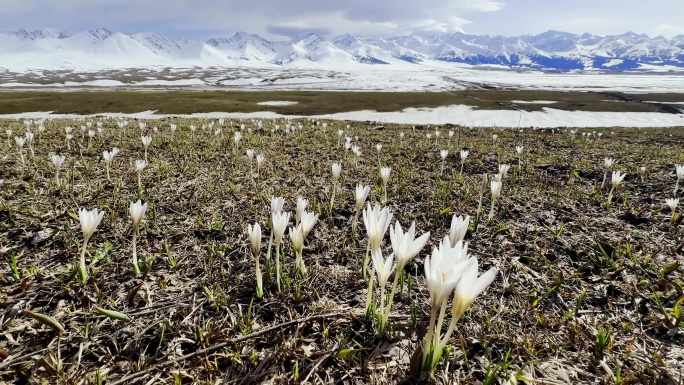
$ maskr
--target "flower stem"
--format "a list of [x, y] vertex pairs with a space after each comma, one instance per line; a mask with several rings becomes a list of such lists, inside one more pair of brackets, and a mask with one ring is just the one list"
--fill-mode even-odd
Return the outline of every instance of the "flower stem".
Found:
[[88, 239], [84, 239], [84, 242], [82, 246], [79, 263], [79, 278], [81, 282], [82, 283], [83, 283], [87, 282], [88, 278], [88, 274], [85, 262], [85, 254], [88, 242]]
[[134, 230], [132, 242], [132, 253], [133, 269], [135, 276], [139, 276], [141, 272], [140, 272], [138, 260], [137, 255], [137, 236], [138, 230], [137, 225]]
[[280, 257], [280, 241], [276, 239], [276, 253], [275, 257], [276, 265], [276, 277], [277, 291], [280, 292], [281, 290], [281, 278]]
[[333, 183], [332, 190], [330, 205], [330, 213], [332, 216], [332, 213], [334, 202], [336, 190], [336, 183]]

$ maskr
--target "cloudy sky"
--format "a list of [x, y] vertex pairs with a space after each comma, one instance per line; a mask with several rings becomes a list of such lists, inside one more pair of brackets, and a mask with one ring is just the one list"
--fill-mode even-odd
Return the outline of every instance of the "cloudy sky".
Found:
[[127, 33], [157, 31], [172, 37], [207, 38], [213, 36], [226, 36], [238, 30], [253, 32], [271, 39], [283, 39], [302, 31], [313, 31], [326, 35], [335, 35], [347, 32], [367, 36], [394, 36], [421, 30], [452, 32], [459, 31], [476, 34], [505, 35], [535, 34], [551, 29], [578, 33], [615, 34], [631, 31], [656, 36], [661, 34], [668, 37], [684, 33], [684, 0], [661, 0], [656, 3], [639, 0], [425, 0], [239, 0], [0, 0], [0, 29], [8, 30], [50, 27], [66, 30], [92, 29], [102, 27]]

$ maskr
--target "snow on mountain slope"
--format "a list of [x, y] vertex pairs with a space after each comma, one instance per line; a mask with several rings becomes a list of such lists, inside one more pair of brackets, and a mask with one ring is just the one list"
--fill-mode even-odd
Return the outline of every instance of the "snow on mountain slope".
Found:
[[684, 35], [669, 39], [660, 36], [654, 38], [631, 32], [615, 36], [580, 35], [557, 31], [549, 31], [536, 35], [512, 36], [485, 36], [456, 33], [415, 32], [409, 35], [386, 38], [369, 38], [347, 34], [327, 39], [313, 33], [303, 33], [287, 41], [272, 42], [254, 34], [240, 31], [229, 37], [216, 37], [205, 41], [184, 39], [172, 40], [162, 34], [154, 32], [127, 34], [101, 29], [90, 31], [68, 32], [47, 28], [34, 31], [20, 30], [0, 33], [0, 69], [21, 72], [34, 69], [42, 70], [65, 69], [97, 70], [113, 68], [131, 68], [151, 66], [184, 67], [236, 66], [340, 69], [379, 66], [385, 68], [413, 68], [417, 65], [433, 65], [440, 62], [560, 71], [576, 71], [591, 70], [614, 71], [634, 70], [662, 72], [672, 70], [684, 71]]

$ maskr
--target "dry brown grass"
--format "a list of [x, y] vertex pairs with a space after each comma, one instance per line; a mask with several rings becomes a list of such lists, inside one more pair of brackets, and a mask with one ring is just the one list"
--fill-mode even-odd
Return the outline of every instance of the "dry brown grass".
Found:
[[[498, 277], [461, 322], [451, 343], [451, 354], [430, 379], [438, 383], [502, 383], [516, 373], [523, 383], [681, 384], [684, 336], [673, 309], [682, 296], [682, 233], [681, 215], [672, 225], [664, 201], [674, 189], [674, 164], [684, 161], [681, 145], [684, 133], [671, 130], [619, 130], [588, 141], [566, 132], [442, 128], [438, 145], [424, 137], [428, 129], [391, 125], [376, 131], [361, 123], [330, 122], [327, 132], [303, 119], [303, 132], [294, 134], [272, 133], [273, 121], [245, 136], [236, 154], [231, 137], [239, 122], [227, 126], [219, 140], [200, 126], [208, 122], [175, 119], [181, 128], [172, 139], [168, 121], [147, 123], [160, 126], [149, 153], [151, 165], [143, 174], [143, 190], [138, 190], [131, 164], [144, 156], [136, 121], [123, 134], [112, 120], [105, 121], [104, 138], [96, 138], [89, 150], [77, 127], [71, 152], [66, 149], [63, 127], [74, 122], [51, 121], [23, 167], [14, 146], [0, 141], [0, 247], [3, 260], [0, 290], [0, 351], [10, 355], [0, 361], [0, 381], [11, 383], [94, 383], [97, 370], [108, 383], [157, 383], [215, 383], [222, 379], [226, 383], [385, 383], [412, 382], [407, 362], [425, 328], [429, 311], [421, 261], [447, 232], [452, 214], [476, 214], [480, 174], [496, 172], [498, 163], [513, 164], [495, 219], [469, 231], [470, 249], [484, 268], [499, 266]], [[392, 167], [388, 204], [402, 225], [415, 221], [419, 232], [432, 231], [430, 243], [407, 270], [414, 286], [409, 296], [395, 300], [389, 336], [376, 338], [374, 324], [350, 315], [363, 313], [365, 284], [359, 269], [366, 242], [361, 232], [352, 237], [353, 189], [359, 181], [379, 187], [376, 143], [383, 143], [381, 163]], [[255, 298], [254, 262], [248, 257], [247, 224], [258, 220], [265, 228], [270, 195], [286, 196], [286, 210], [293, 210], [297, 195], [311, 199], [310, 207], [321, 215], [303, 253], [312, 275], [298, 278], [293, 272], [291, 247], [285, 246], [286, 274], [291, 284], [278, 295], [272, 280], [267, 280], [264, 299]], [[79, 224], [70, 216], [80, 207], [105, 209], [105, 218], [89, 244], [91, 281], [78, 285], [71, 277], [81, 238]], [[127, 213], [129, 202], [138, 198], [151, 204], [138, 241], [138, 251], [152, 266], [143, 277], [135, 277], [130, 266], [131, 231]], [[629, 173], [609, 212], [604, 206], [608, 189], [599, 189], [606, 155], [619, 159], [616, 168]], [[336, 129], [357, 137], [364, 153], [357, 168], [337, 142]], [[331, 216], [326, 209], [330, 192], [330, 164], [343, 160], [342, 184]], [[67, 329], [62, 337], [21, 313], [26, 308], [55, 317]], [[57, 188], [47, 154], [56, 152], [67, 155], [66, 184]], [[266, 164], [258, 178], [251, 180], [244, 150], [248, 147], [265, 154]], [[122, 150], [112, 168], [112, 182], [107, 182], [100, 153], [115, 146]], [[127, 313], [132, 322], [114, 321], [94, 311], [94, 305]], [[439, 176], [439, 149], [450, 149], [445, 175]], [[462, 177], [458, 174], [460, 147], [471, 150]], [[523, 171], [516, 171], [515, 145], [524, 145]], [[605, 349], [597, 349], [597, 336], [606, 330], [612, 339]], [[22, 122], [4, 121], [0, 125], [24, 133]], [[460, 145], [446, 137], [449, 129], [461, 132]], [[642, 183], [636, 172], [642, 164], [649, 170]], [[187, 127], [191, 123], [200, 127], [193, 140]], [[498, 146], [492, 147], [491, 134], [499, 135]], [[380, 196], [376, 189], [368, 200], [377, 201]], [[398, 131], [407, 133], [401, 144]]]
[[[108, 112], [117, 113], [134, 113], [150, 110], [165, 114], [185, 114], [207, 112], [241, 112], [272, 111], [287, 115], [320, 115], [361, 110], [398, 111], [411, 107], [434, 107], [458, 104], [468, 105], [480, 109], [509, 109], [529, 111], [538, 111], [545, 107], [567, 110], [629, 112], [674, 112], [682, 110], [679, 104], [643, 103], [650, 101], [673, 102], [682, 100], [679, 94], [665, 94], [628, 95], [620, 93], [570, 92], [546, 91], [462, 91], [438, 93], [415, 92], [411, 93], [370, 92], [282, 91], [278, 92], [212, 91], [193, 91], [183, 90], [155, 91], [140, 89], [140, 92], [120, 91], [105, 91], [94, 89], [89, 91], [57, 92], [33, 91], [12, 91], [0, 92], [0, 114], [11, 114], [41, 111], [54, 111], [58, 113], [93, 114]], [[261, 106], [256, 103], [275, 100], [295, 101], [299, 104], [287, 106]], [[529, 101], [543, 100], [557, 102], [551, 105], [520, 103], [511, 103], [516, 100]]]

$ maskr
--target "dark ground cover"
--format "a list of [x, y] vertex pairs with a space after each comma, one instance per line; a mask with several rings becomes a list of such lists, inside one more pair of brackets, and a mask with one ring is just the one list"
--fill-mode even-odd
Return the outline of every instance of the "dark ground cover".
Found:
[[[0, 179], [0, 255], [3, 260], [0, 276], [0, 380], [9, 383], [95, 383], [99, 374], [105, 384], [137, 383], [396, 383], [421, 379], [441, 383], [520, 383], [680, 384], [684, 351], [682, 216], [673, 217], [664, 200], [673, 196], [675, 164], [684, 162], [682, 130], [648, 129], [599, 130], [588, 139], [580, 134], [596, 130], [512, 130], [441, 127], [439, 139], [425, 137], [436, 128], [387, 125], [381, 130], [360, 122], [328, 122], [327, 129], [302, 119], [303, 130], [285, 135], [285, 121], [264, 121], [260, 130], [253, 121], [227, 121], [221, 136], [201, 127], [209, 121], [175, 119], [149, 122], [145, 132], [153, 137], [140, 190], [132, 164], [144, 154], [136, 120], [123, 132], [113, 120], [103, 120], [103, 136], [81, 139], [80, 121], [48, 121], [22, 166], [14, 140], [5, 141], [4, 127], [21, 136], [26, 131], [21, 121], [0, 121]], [[484, 219], [467, 232], [470, 252], [479, 258], [481, 271], [497, 265], [498, 276], [461, 321], [451, 341], [450, 354], [432, 375], [411, 376], [408, 363], [425, 329], [430, 313], [422, 261], [448, 232], [452, 214], [476, 216], [482, 174], [495, 174], [500, 163], [512, 164], [494, 219], [488, 221], [489, 191], [484, 192]], [[366, 243], [363, 224], [353, 236], [354, 186], [361, 181], [372, 186], [369, 202], [380, 201], [379, 163], [392, 168], [387, 198], [395, 219], [405, 226], [414, 220], [419, 234], [430, 230], [432, 239], [407, 269], [412, 289], [395, 298], [388, 335], [376, 338], [376, 325], [363, 319], [366, 283], [359, 270]], [[247, 223], [260, 222], [264, 230], [263, 257], [268, 236], [269, 199], [273, 195], [286, 197], [285, 210], [293, 211], [297, 196], [304, 196], [321, 219], [307, 239], [304, 257], [311, 273], [304, 277], [294, 274], [289, 240], [284, 247], [286, 285], [280, 294], [267, 276], [262, 300], [255, 296], [255, 266], [246, 232]], [[105, 210], [105, 217], [88, 245], [89, 282], [81, 285], [71, 278], [83, 237], [75, 215], [80, 207]], [[129, 202], [139, 199], [150, 205], [138, 238], [138, 253], [149, 268], [138, 278], [132, 273]], [[605, 156], [617, 159], [614, 169], [628, 172], [623, 186], [615, 191], [610, 209], [606, 207], [609, 185], [601, 189]], [[66, 330], [60, 335], [22, 313], [25, 308], [54, 317]], [[327, 211], [331, 190], [330, 165], [342, 161], [341, 183], [332, 212]], [[266, 157], [259, 176], [251, 179], [245, 151], [250, 148]], [[337, 141], [340, 128], [364, 151], [356, 167], [352, 154]], [[67, 155], [59, 187], [48, 154]], [[101, 151], [120, 148], [107, 181]], [[114, 320], [97, 312], [94, 305], [128, 314], [130, 322]], [[244, 123], [246, 128], [238, 151], [234, 151], [233, 134]], [[75, 126], [70, 151], [64, 138], [65, 125]], [[444, 174], [440, 176], [439, 150], [449, 150]], [[459, 149], [471, 151], [460, 176]], [[515, 145], [524, 146], [519, 170]], [[62, 112], [78, 112], [76, 100]], [[180, 127], [173, 137], [168, 127], [172, 121]], [[637, 174], [640, 166], [647, 167], [643, 179]], [[383, 143], [379, 159], [374, 145]], [[197, 125], [194, 136], [187, 127]]]

